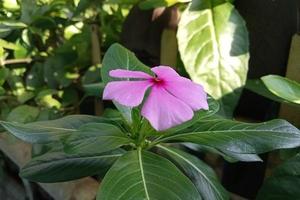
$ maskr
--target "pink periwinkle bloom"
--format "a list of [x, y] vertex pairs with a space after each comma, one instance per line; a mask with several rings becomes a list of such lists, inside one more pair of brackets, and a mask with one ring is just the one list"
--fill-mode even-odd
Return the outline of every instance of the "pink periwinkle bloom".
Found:
[[193, 111], [201, 109], [208, 109], [207, 95], [201, 85], [194, 83], [190, 80], [181, 76], [174, 70], [170, 67], [164, 66], [158, 66], [151, 69], [154, 72], [156, 76], [152, 76], [144, 72], [138, 71], [133, 71], [120, 69], [112, 70], [108, 73], [111, 77], [120, 78], [129, 78], [132, 80], [125, 80], [109, 82], [104, 89], [103, 99], [108, 100], [113, 100], [124, 106], [133, 107], [140, 105], [143, 101], [146, 91], [150, 88], [152, 88], [142, 107], [141, 115], [147, 119], [156, 130], [161, 131], [175, 126], [192, 119], [194, 114]]

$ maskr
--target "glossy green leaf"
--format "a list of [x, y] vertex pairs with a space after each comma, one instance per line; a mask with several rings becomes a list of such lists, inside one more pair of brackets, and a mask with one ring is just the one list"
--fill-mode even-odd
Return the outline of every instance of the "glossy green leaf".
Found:
[[231, 115], [234, 108], [238, 101], [240, 94], [240, 90], [245, 84], [248, 67], [248, 61], [249, 57], [248, 52], [248, 35], [244, 20], [242, 18], [232, 4], [224, 0], [217, 1], [215, 0], [209, 0], [203, 1], [195, 0], [189, 5], [183, 13], [180, 20], [177, 34], [179, 51], [184, 65], [192, 80], [203, 85], [206, 91], [216, 99], [220, 99], [222, 103], [222, 107], [227, 115]]
[[294, 103], [280, 97], [272, 93], [266, 86], [263, 82], [262, 80], [258, 79], [248, 79], [246, 83], [245, 88], [251, 91], [252, 92], [267, 98], [274, 101], [281, 103], [285, 103], [290, 105], [293, 106], [297, 107], [300, 105], [295, 103]]
[[64, 142], [65, 144], [65, 151], [69, 153], [100, 153], [112, 150], [117, 148], [123, 145], [127, 145], [134, 142], [130, 138], [117, 127], [113, 125], [109, 124], [101, 123], [89, 123], [80, 127], [77, 132], [72, 133]]
[[27, 179], [38, 182], [45, 182], [49, 183], [54, 182], [67, 181], [81, 178], [83, 177], [95, 175], [104, 169], [111, 166], [117, 158], [121, 156], [125, 152], [121, 150], [117, 150], [112, 152], [106, 152], [102, 154], [88, 154], [84, 153], [74, 154], [68, 154], [61, 152], [50, 152], [34, 158], [22, 168], [20, 172], [20, 176]]
[[39, 109], [36, 107], [31, 106], [27, 105], [21, 105], [16, 107], [8, 114], [7, 119], [7, 120], [13, 122], [26, 123], [34, 121], [38, 117], [39, 113]]
[[115, 163], [105, 176], [97, 195], [97, 200], [133, 199], [160, 200], [201, 200], [200, 194], [190, 180], [181, 172], [176, 167], [176, 166], [166, 159], [150, 152], [135, 150], [127, 153], [120, 158]]
[[262, 162], [263, 160], [256, 154], [248, 154], [242, 153], [242, 154], [224, 150], [220, 151], [220, 150], [210, 146], [205, 145], [201, 145], [192, 143], [184, 143], [183, 145], [188, 148], [192, 149], [193, 151], [206, 152], [211, 152], [219, 155], [223, 157], [226, 161], [231, 162], [243, 161], [248, 162]]
[[202, 120], [183, 132], [170, 136], [163, 137], [159, 142], [172, 142], [170, 141], [190, 142], [208, 146], [215, 148], [226, 154], [226, 152], [232, 152], [236, 154], [257, 154], [277, 149], [300, 147], [300, 131], [295, 127], [286, 121], [277, 119], [261, 123], [247, 123], [230, 120], [219, 118], [208, 118]]
[[285, 162], [276, 168], [275, 169], [270, 177], [266, 179], [266, 180], [259, 192], [256, 200], [292, 200], [299, 199], [300, 195], [299, 184], [300, 186], [300, 154], [297, 154], [297, 155], [290, 159]]
[[269, 75], [261, 78], [264, 84], [265, 84], [269, 91], [270, 91], [277, 96], [286, 100], [287, 101], [298, 104], [300, 104], [300, 85], [298, 82], [291, 80], [287, 78], [276, 75]]
[[65, 137], [77, 131], [83, 125], [88, 123], [99, 122], [97, 123], [105, 122], [103, 123], [112, 121], [104, 118], [86, 115], [71, 115], [55, 120], [43, 121], [26, 124], [0, 121], [0, 124], [8, 131], [18, 138], [24, 141], [31, 143], [46, 143], [56, 141], [63, 137]]
[[[153, 74], [149, 67], [148, 67], [138, 60], [135, 55], [124, 47], [117, 43], [112, 45], [111, 46], [107, 51], [103, 59], [101, 73], [102, 79], [105, 84], [111, 81], [122, 80], [119, 78], [113, 78], [109, 76], [109, 71], [116, 69], [123, 69], [137, 71], [143, 71], [150, 74]], [[114, 102], [114, 103], [118, 109], [124, 116], [129, 123], [132, 123], [131, 114], [131, 109]]]
[[214, 171], [206, 164], [202, 161], [196, 157], [177, 149], [171, 147], [167, 147], [160, 145], [158, 147], [163, 153], [165, 155], [180, 168], [181, 168], [186, 175], [191, 179], [197, 188], [201, 195], [203, 199], [208, 200], [214, 199], [215, 200], [225, 200], [229, 199], [229, 195], [227, 191], [223, 188]]

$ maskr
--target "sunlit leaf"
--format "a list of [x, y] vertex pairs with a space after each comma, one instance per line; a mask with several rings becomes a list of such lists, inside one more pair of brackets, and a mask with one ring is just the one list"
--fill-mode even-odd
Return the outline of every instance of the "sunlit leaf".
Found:
[[286, 100], [286, 101], [298, 104], [300, 104], [300, 83], [297, 82], [284, 77], [283, 77], [276, 75], [269, 75], [261, 78], [263, 82], [266, 86], [270, 92], [271, 92], [275, 95]]
[[244, 20], [239, 14], [233, 5], [224, 0], [218, 1], [211, 0], [201, 1], [196, 0], [189, 5], [182, 14], [178, 27], [177, 35], [179, 51], [184, 65], [192, 80], [203, 85], [206, 91], [213, 97], [218, 100], [220, 99], [226, 115], [230, 116], [238, 101], [240, 95], [241, 89], [245, 83], [248, 67], [248, 35]]

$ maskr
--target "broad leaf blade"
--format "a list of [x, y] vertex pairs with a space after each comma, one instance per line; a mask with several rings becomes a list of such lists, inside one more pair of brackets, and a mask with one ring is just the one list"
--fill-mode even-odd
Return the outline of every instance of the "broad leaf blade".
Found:
[[189, 154], [174, 148], [159, 145], [158, 148], [162, 150], [165, 155], [180, 168], [181, 168], [186, 175], [191, 179], [197, 188], [204, 200], [209, 200], [213, 199], [216, 200], [224, 200], [229, 199], [228, 192], [223, 188], [218, 179], [215, 173], [212, 169], [199, 159]]
[[102, 170], [112, 165], [117, 158], [121, 156], [125, 152], [120, 150], [115, 150], [117, 151], [102, 153], [104, 154], [82, 154], [84, 153], [76, 154], [66, 154], [62, 152], [50, 152], [34, 158], [21, 169], [20, 174], [22, 177], [33, 181], [50, 183], [53, 182], [67, 181], [77, 179], [83, 177], [90, 176], [94, 175], [98, 173]]
[[297, 154], [297, 155], [290, 159], [285, 162], [274, 170], [273, 174], [267, 179], [266, 180], [258, 194], [257, 199], [258, 200], [292, 200], [299, 199], [300, 195], [299, 184], [300, 186], [300, 154]]
[[286, 100], [286, 101], [297, 104], [300, 104], [300, 85], [298, 82], [290, 80], [291, 79], [286, 78], [276, 75], [269, 75], [261, 78], [263, 82], [266, 86], [270, 92], [271, 92], [275, 95]]
[[133, 151], [127, 153], [120, 158], [118, 160], [107, 173], [103, 181], [97, 196], [97, 200], [128, 199], [163, 200], [167, 199], [170, 200], [200, 200], [201, 198], [193, 183], [177, 169], [171, 162], [164, 158], [152, 153], [139, 150]]
[[262, 162], [262, 159], [256, 154], [244, 154], [246, 153], [241, 154], [229, 151], [224, 150], [220, 151], [220, 150], [210, 146], [201, 145], [192, 143], [184, 143], [183, 145], [193, 150], [193, 151], [206, 152], [211, 152], [219, 155], [229, 162], [245, 161], [246, 162], [258, 162], [258, 161]]
[[122, 131], [115, 126], [110, 124], [100, 123], [89, 123], [80, 127], [77, 132], [75, 132], [68, 137], [64, 142], [65, 146], [64, 150], [69, 153], [100, 153], [109, 151], [117, 148], [124, 145], [127, 145], [133, 142], [130, 138], [125, 135]]
[[25, 124], [12, 122], [8, 122], [0, 121], [1, 125], [9, 132], [13, 134], [16, 137], [26, 142], [31, 143], [46, 143], [56, 141], [63, 137], [65, 137], [72, 133], [72, 132], [76, 132], [76, 129], [59, 128], [42, 126], [30, 124]]
[[225, 1], [206, 0], [208, 1], [193, 1], [190, 6], [186, 8], [182, 15], [180, 20], [177, 34], [179, 50], [180, 54], [186, 69], [193, 81], [202, 84], [207, 92], [216, 99], [221, 99], [225, 113], [230, 116], [239, 99], [241, 87], [245, 84], [248, 67], [248, 61], [249, 57], [248, 52], [248, 35], [244, 20], [242, 18], [232, 4]]
[[77, 131], [83, 125], [87, 123], [97, 122], [110, 123], [114, 124], [116, 123], [113, 119], [109, 119], [98, 117], [86, 115], [71, 115], [55, 120], [43, 121], [25, 124], [0, 121], [0, 124], [8, 131], [18, 138], [24, 141], [31, 143], [46, 143], [56, 141], [63, 137], [67, 136]]
[[246, 123], [230, 120], [219, 118], [209, 118], [202, 120], [189, 129], [184, 132], [163, 138], [158, 142], [173, 141], [190, 142], [208, 146], [215, 148], [224, 153], [228, 152], [232, 152], [236, 154], [258, 154], [276, 149], [300, 147], [300, 131], [285, 120], [273, 120], [262, 123]]

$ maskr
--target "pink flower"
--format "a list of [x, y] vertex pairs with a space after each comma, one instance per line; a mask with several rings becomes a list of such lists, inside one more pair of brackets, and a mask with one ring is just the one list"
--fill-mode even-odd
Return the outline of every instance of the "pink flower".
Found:
[[125, 80], [109, 82], [104, 89], [103, 99], [108, 100], [113, 100], [124, 106], [133, 107], [140, 105], [142, 102], [147, 89], [152, 88], [142, 107], [141, 115], [147, 119], [155, 129], [159, 131], [167, 129], [192, 119], [194, 113], [192, 112], [201, 109], [208, 109], [207, 96], [201, 85], [194, 83], [190, 80], [179, 75], [176, 71], [169, 67], [165, 66], [159, 66], [151, 69], [156, 75], [155, 77], [143, 72], [118, 69], [116, 70], [111, 70], [109, 74], [111, 77], [122, 78], [130, 78], [134, 80]]

